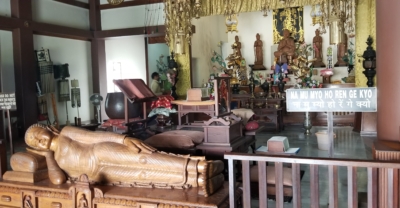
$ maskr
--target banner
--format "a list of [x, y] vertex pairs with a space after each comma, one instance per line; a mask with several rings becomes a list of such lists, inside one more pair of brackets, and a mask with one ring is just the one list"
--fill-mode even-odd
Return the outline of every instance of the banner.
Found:
[[377, 88], [312, 88], [310, 89], [286, 89], [286, 107], [288, 112], [377, 112]]

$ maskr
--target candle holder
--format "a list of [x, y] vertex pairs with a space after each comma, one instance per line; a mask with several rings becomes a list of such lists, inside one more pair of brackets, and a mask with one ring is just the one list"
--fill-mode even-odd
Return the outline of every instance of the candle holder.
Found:
[[279, 78], [278, 77], [279, 81], [278, 86], [280, 94], [281, 93], [285, 92], [284, 91], [285, 82], [283, 81], [284, 77], [283, 79], [283, 74], [281, 71]]
[[272, 91], [273, 83], [275, 82], [271, 81], [269, 87], [267, 99], [272, 99], [273, 98], [272, 95]]
[[249, 65], [251, 69], [250, 74], [249, 83], [250, 81], [249, 86], [249, 90], [252, 98], [256, 97], [254, 95], [255, 86], [254, 82], [254, 78], [253, 75], [254, 77], [253, 66], [255, 65]]

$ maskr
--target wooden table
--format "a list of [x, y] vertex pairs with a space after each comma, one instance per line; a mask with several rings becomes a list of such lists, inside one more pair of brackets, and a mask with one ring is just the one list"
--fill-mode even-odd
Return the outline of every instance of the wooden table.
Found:
[[[202, 101], [193, 101], [179, 100], [175, 100], [170, 103], [174, 104], [178, 106], [178, 124], [177, 129], [180, 129], [184, 127], [202, 127], [204, 123], [199, 124], [193, 123], [189, 123], [189, 119], [188, 114], [191, 113], [204, 113], [210, 116], [214, 116], [217, 115], [217, 110], [218, 110], [215, 106], [216, 101], [212, 100]], [[186, 116], [186, 123], [182, 124], [182, 116]]]

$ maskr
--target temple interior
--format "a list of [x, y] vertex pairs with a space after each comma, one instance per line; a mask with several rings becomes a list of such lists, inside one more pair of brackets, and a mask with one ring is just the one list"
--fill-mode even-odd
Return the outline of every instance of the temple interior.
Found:
[[161, 208], [176, 207], [400, 207], [400, 134], [400, 103], [398, 73], [395, 63], [400, 50], [396, 43], [400, 30], [395, 16], [399, 16], [400, 2], [370, 0], [92, 0], [0, 0], [0, 106], [3, 113], [0, 120], [0, 207], [76, 207], [80, 208], [125, 207]]

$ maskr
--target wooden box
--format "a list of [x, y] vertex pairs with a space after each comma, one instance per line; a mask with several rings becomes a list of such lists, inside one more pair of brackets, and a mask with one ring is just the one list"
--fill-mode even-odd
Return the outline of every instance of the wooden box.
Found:
[[268, 152], [284, 152], [288, 150], [289, 149], [289, 145], [287, 137], [279, 136], [273, 136], [275, 137], [271, 137], [267, 142], [268, 150]]
[[242, 137], [242, 125], [241, 121], [231, 121], [233, 122], [229, 125], [220, 125], [216, 124], [208, 125], [204, 126], [204, 132], [205, 136], [203, 144], [220, 145], [225, 145], [229, 146], [236, 140]]

